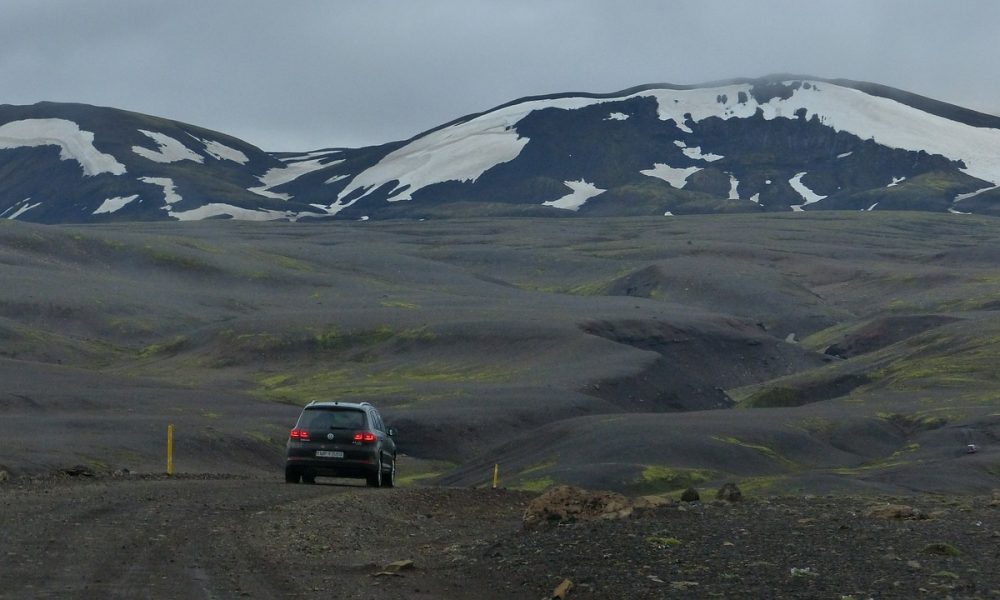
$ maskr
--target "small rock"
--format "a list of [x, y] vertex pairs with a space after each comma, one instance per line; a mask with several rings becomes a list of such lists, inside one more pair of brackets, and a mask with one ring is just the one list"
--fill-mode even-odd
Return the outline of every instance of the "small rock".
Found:
[[650, 495], [636, 498], [633, 502], [633, 507], [638, 510], [651, 509], [663, 506], [668, 506], [674, 503], [673, 499], [661, 496]]
[[94, 477], [95, 475], [94, 471], [88, 467], [84, 465], [75, 465], [75, 466], [65, 469], [64, 468], [62, 472], [67, 475], [75, 477]]
[[696, 502], [700, 500], [700, 495], [698, 491], [692, 487], [688, 487], [682, 494], [680, 499], [684, 502]]
[[672, 589], [680, 591], [687, 590], [694, 587], [696, 587], [700, 584], [698, 582], [690, 581], [674, 581], [670, 584]]
[[6, 481], [10, 480], [10, 477], [9, 473], [5, 470], [0, 470], [0, 482]]
[[600, 519], [619, 519], [627, 517], [633, 512], [633, 503], [626, 497], [618, 493], [609, 491], [592, 491], [561, 484], [550, 489], [530, 502], [523, 518], [524, 527], [529, 527], [548, 522], [556, 523], [561, 522], [586, 521]]
[[962, 554], [956, 547], [950, 544], [942, 542], [930, 543], [922, 549], [924, 553], [934, 554], [948, 556], [958, 556]]
[[382, 576], [401, 576], [401, 571], [414, 570], [415, 565], [413, 560], [406, 559], [392, 562], [387, 565], [380, 571], [372, 575], [377, 577]]
[[556, 600], [565, 600], [574, 583], [568, 579], [564, 579], [553, 591], [550, 598]]
[[719, 500], [723, 500], [729, 502], [738, 502], [742, 500], [742, 492], [734, 482], [727, 482], [717, 491], [716, 498]]
[[992, 495], [992, 500], [989, 506], [996, 507], [1000, 507], [1000, 489], [996, 490], [993, 490]]
[[922, 567], [921, 563], [915, 560], [909, 560], [911, 561], [907, 561], [906, 565], [911, 569], [916, 570], [920, 570]]
[[957, 574], [949, 571], [945, 571], [941, 570], [943, 571], [938, 571], [932, 574], [931, 573], [931, 577], [938, 578], [957, 580], [961, 577]]

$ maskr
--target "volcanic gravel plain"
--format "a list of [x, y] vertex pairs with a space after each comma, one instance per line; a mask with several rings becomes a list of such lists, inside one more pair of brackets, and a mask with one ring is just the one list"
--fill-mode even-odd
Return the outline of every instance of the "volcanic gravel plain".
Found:
[[[1000, 221], [968, 215], [833, 212], [645, 219], [512, 219], [335, 223], [200, 223], [46, 226], [0, 221], [0, 529], [0, 597], [158, 597], [541, 598], [571, 579], [568, 598], [695, 597], [997, 597], [998, 525], [993, 490], [1000, 487], [1000, 391], [995, 370], [1000, 358]], [[281, 478], [283, 444], [301, 406], [311, 400], [369, 400], [397, 431], [401, 454], [398, 490], [369, 490], [350, 480], [320, 480], [319, 485], [285, 485]], [[558, 483], [675, 500], [624, 519], [523, 529], [520, 517], [531, 498]], [[869, 507], [889, 502], [918, 507], [926, 519], [866, 517]], [[741, 486], [743, 502], [713, 502], [714, 490], [727, 481]], [[164, 477], [166, 426], [174, 425], [174, 477]], [[701, 503], [676, 501], [687, 487], [702, 491]], [[378, 575], [399, 559], [414, 563], [391, 575]], [[488, 489], [495, 464], [500, 466], [499, 490]]]

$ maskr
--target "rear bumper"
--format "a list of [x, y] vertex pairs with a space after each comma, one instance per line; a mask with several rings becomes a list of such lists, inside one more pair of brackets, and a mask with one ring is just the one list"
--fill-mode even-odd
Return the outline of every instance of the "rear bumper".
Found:
[[375, 455], [362, 459], [340, 459], [297, 456], [290, 456], [286, 458], [286, 468], [293, 468], [302, 472], [317, 475], [339, 477], [365, 477], [373, 473], [377, 467]]

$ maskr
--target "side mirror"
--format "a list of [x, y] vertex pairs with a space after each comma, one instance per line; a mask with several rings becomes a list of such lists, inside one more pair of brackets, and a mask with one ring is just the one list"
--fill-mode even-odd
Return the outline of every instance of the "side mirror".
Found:
[[390, 428], [387, 429], [387, 434], [391, 437], [395, 437], [396, 433], [396, 431], [395, 429], [390, 427]]

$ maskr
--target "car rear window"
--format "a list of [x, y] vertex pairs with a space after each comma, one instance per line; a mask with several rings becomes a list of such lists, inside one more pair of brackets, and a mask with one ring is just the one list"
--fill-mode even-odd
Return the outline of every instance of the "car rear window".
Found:
[[298, 428], [310, 430], [333, 429], [363, 429], [365, 425], [365, 415], [364, 411], [352, 409], [332, 408], [324, 408], [320, 409], [306, 409], [300, 418]]

